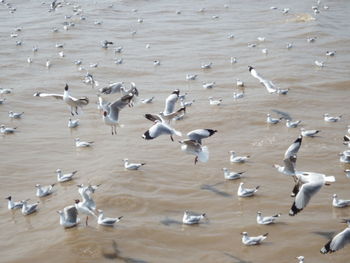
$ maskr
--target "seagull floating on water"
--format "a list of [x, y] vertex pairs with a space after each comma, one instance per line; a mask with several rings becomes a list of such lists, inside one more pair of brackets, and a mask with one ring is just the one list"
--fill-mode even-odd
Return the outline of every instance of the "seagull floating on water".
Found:
[[142, 166], [146, 164], [147, 163], [129, 163], [129, 160], [127, 159], [123, 159], [124, 163], [124, 168], [128, 170], [137, 170]]
[[182, 222], [185, 224], [189, 225], [196, 224], [200, 223], [200, 219], [201, 221], [206, 215], [205, 213], [201, 214], [199, 214], [192, 212], [186, 210], [184, 213]]
[[244, 172], [230, 172], [227, 168], [223, 168], [224, 174], [224, 178], [228, 180], [235, 180], [241, 178]]
[[7, 196], [9, 197], [4, 198], [8, 200], [8, 209], [10, 210], [14, 209], [18, 209], [22, 208], [23, 204], [23, 202], [21, 201], [17, 202], [13, 201], [11, 196]]
[[286, 120], [286, 127], [291, 128], [296, 128], [301, 122], [301, 120], [294, 121], [288, 120]]
[[322, 116], [324, 116], [324, 121], [329, 122], [336, 122], [340, 120], [342, 116], [343, 115], [335, 116], [331, 116], [327, 113], [326, 113]]
[[267, 113], [267, 117], [266, 122], [269, 124], [276, 124], [280, 122], [282, 118], [274, 118], [270, 116], [272, 115], [268, 114]]
[[204, 82], [202, 86], [204, 87], [202, 88], [209, 89], [214, 88], [215, 84], [215, 82], [210, 82], [206, 83]]
[[29, 200], [23, 200], [22, 203], [23, 204], [22, 209], [21, 211], [23, 215], [28, 215], [33, 213], [37, 211], [37, 207], [39, 202], [34, 203], [32, 204], [28, 204], [27, 201]]
[[15, 119], [20, 119], [24, 113], [24, 112], [19, 113], [11, 111], [9, 111], [8, 114], [9, 117]]
[[79, 126], [79, 119], [71, 120], [73, 119], [69, 118], [68, 125], [69, 128], [75, 128]]
[[248, 197], [252, 196], [257, 192], [260, 187], [261, 186], [257, 186], [254, 188], [244, 188], [243, 185], [245, 183], [241, 182], [238, 189], [237, 194], [240, 197]]
[[95, 142], [91, 141], [89, 142], [85, 141], [81, 141], [80, 138], [76, 138], [75, 141], [75, 146], [78, 148], [84, 148], [92, 146], [92, 144]]
[[44, 197], [49, 195], [53, 193], [53, 188], [55, 184], [53, 184], [46, 186], [41, 186], [40, 184], [36, 184], [35, 187], [37, 188], [36, 192], [36, 196], [39, 197]]
[[266, 234], [253, 237], [249, 237], [247, 232], [243, 232], [240, 234], [244, 235], [242, 237], [242, 243], [245, 245], [259, 245], [262, 241], [266, 239], [268, 235], [268, 233], [266, 233]]
[[62, 173], [61, 169], [57, 169], [56, 171], [57, 177], [57, 181], [60, 182], [64, 182], [72, 180], [74, 175], [79, 171], [74, 171], [70, 173], [66, 174], [62, 174]]
[[102, 210], [98, 210], [98, 219], [97, 223], [100, 225], [107, 226], [114, 226], [115, 223], [119, 222], [122, 218], [124, 216], [117, 217], [119, 218], [114, 218], [104, 217], [104, 212]]
[[191, 75], [193, 74], [187, 74], [186, 76], [186, 80], [195, 80], [196, 79], [198, 75], [197, 74]]
[[1, 126], [0, 124], [0, 133], [3, 134], [12, 134], [16, 131], [16, 127], [12, 128], [10, 127], [6, 127], [6, 126], [2, 124]]
[[212, 105], [219, 106], [221, 104], [222, 100], [222, 98], [215, 99], [212, 97], [207, 98], [209, 99], [209, 104]]
[[149, 104], [152, 103], [155, 97], [153, 96], [150, 98], [146, 98], [141, 100], [141, 102], [145, 104]]
[[300, 131], [301, 131], [301, 135], [305, 137], [313, 137], [321, 131], [319, 130], [306, 130], [303, 128], [301, 128]]
[[230, 155], [230, 162], [237, 163], [243, 163], [247, 161], [250, 157], [249, 155], [243, 156], [238, 156], [237, 157], [236, 152], [233, 151], [229, 151]]
[[337, 194], [333, 194], [332, 199], [333, 197], [333, 199], [332, 203], [333, 207], [341, 208], [345, 207], [350, 206], [350, 200], [348, 200], [338, 199], [338, 198]]
[[279, 216], [280, 218], [281, 214], [277, 214], [272, 216], [263, 217], [261, 212], [259, 212], [261, 211], [257, 212], [257, 223], [259, 224], [266, 225], [270, 224], [275, 223], [275, 221]]

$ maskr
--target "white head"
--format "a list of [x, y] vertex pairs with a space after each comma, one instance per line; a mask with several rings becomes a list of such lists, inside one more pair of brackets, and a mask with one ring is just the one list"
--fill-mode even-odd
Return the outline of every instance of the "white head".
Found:
[[5, 125], [1, 124], [3, 125], [0, 125], [0, 128], [3, 129], [5, 128]]
[[36, 184], [35, 186], [36, 188], [40, 188], [42, 186], [40, 184]]
[[59, 168], [58, 170], [57, 168], [56, 173], [61, 174], [61, 170]]
[[122, 160], [125, 162], [123, 163], [127, 163], [128, 161], [128, 159], [126, 158]]
[[268, 117], [272, 116], [268, 113], [267, 116]]
[[229, 153], [233, 156], [236, 154], [235, 151], [231, 151], [233, 150], [229, 151]]
[[242, 187], [244, 183], [242, 181], [239, 186]]
[[77, 142], [80, 142], [80, 138], [75, 138], [76, 143]]
[[246, 236], [249, 234], [246, 232], [242, 232], [241, 235]]
[[207, 98], [210, 100], [212, 100], [214, 98], [210, 96], [210, 97]]
[[333, 199], [337, 198], [337, 194], [333, 194]]
[[225, 172], [229, 170], [227, 168], [223, 168], [221, 169]]
[[261, 212], [259, 211], [258, 210], [257, 215], [261, 216]]
[[329, 115], [330, 114], [326, 113], [325, 112], [324, 117], [328, 117]]

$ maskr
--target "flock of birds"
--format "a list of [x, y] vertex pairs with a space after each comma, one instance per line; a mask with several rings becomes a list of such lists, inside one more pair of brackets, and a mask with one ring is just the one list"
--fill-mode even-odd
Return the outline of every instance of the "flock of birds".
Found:
[[[284, 154], [283, 166], [277, 164], [273, 165], [279, 173], [292, 177], [294, 181], [294, 185], [291, 196], [295, 198], [289, 212], [289, 216], [294, 216], [301, 212], [324, 186], [335, 182], [336, 177], [314, 172], [308, 172], [296, 170], [297, 155], [304, 137], [315, 137], [320, 131], [301, 128], [300, 135], [288, 148]], [[110, 126], [112, 135], [117, 135], [117, 127], [123, 127], [119, 122], [121, 111], [138, 103], [139, 92], [134, 82], [130, 83], [130, 88], [126, 88], [123, 82], [117, 82], [99, 89], [97, 106], [104, 124]], [[185, 101], [186, 94], [180, 94], [180, 89], [175, 89], [165, 100], [165, 108], [158, 113], [147, 113], [143, 116], [153, 124], [140, 136], [145, 140], [152, 140], [164, 135], [169, 136], [171, 141], [175, 141], [173, 136], [182, 137], [182, 132], [173, 128], [171, 123], [175, 120], [180, 120], [186, 115], [186, 108], [190, 107], [194, 101]], [[77, 188], [82, 200], [76, 199], [74, 204], [69, 205], [58, 211], [60, 223], [65, 229], [77, 226], [80, 222], [79, 213], [87, 216], [84, 224], [88, 225], [89, 216], [94, 217], [99, 225], [112, 226], [121, 220], [122, 216], [113, 218], [105, 216], [103, 211], [97, 208], [93, 195], [100, 185], [86, 185], [80, 184]], [[194, 156], [194, 165], [199, 161], [204, 163], [209, 160], [209, 149], [202, 141], [218, 133], [215, 129], [199, 127], [186, 134], [186, 139], [178, 141], [183, 152]], [[78, 98], [71, 95], [68, 84], [65, 84], [63, 94], [40, 92], [33, 93], [35, 97], [44, 98], [53, 98], [62, 101], [69, 106], [71, 116], [68, 122], [68, 127], [73, 129], [79, 126], [79, 119], [73, 119], [82, 108], [91, 103], [87, 96]], [[324, 254], [335, 252], [350, 242], [350, 219], [346, 219], [342, 222], [347, 223], [347, 227], [327, 242], [319, 251]], [[283, 89], [278, 87], [270, 80], [264, 77], [252, 66], [248, 66], [248, 70], [253, 78], [257, 79], [269, 94], [287, 95], [290, 89]], [[20, 209], [23, 215], [30, 215], [37, 211], [39, 203], [28, 203], [29, 199], [20, 201], [14, 201], [11, 195], [7, 197], [9, 210]], [[268, 112], [266, 122], [270, 125], [275, 125], [285, 120], [286, 128], [297, 128], [302, 120], [292, 120], [288, 114], [276, 111], [279, 117], [274, 119]], [[200, 214], [185, 210], [181, 223], [189, 225], [197, 224], [207, 217], [205, 213]], [[247, 245], [258, 245], [268, 237], [268, 233], [257, 236], [249, 236], [247, 232], [242, 232], [242, 244]], [[237, 190], [237, 196], [244, 198], [253, 196], [259, 189], [260, 185], [247, 189], [241, 181]], [[53, 193], [55, 184], [44, 186], [36, 183], [36, 197], [45, 198]], [[256, 218], [257, 224], [266, 225], [275, 223], [281, 215], [263, 216], [259, 210]], [[73, 180], [77, 171], [65, 174], [57, 168], [57, 182], [62, 183]], [[233, 172], [223, 167], [224, 176], [225, 180], [233, 180], [240, 179], [244, 172]], [[230, 163], [245, 163], [251, 156], [238, 156], [236, 152], [230, 151]], [[334, 193], [332, 206], [339, 208], [350, 206], [350, 200], [342, 200]], [[124, 167], [128, 170], [136, 170], [142, 167], [146, 163], [132, 163], [127, 159], [123, 159]], [[83, 82], [90, 85], [94, 88], [99, 85], [91, 73], [87, 72]], [[6, 127], [3, 123], [0, 127], [0, 133], [5, 135], [17, 132], [17, 127]], [[90, 141], [83, 141], [75, 137], [75, 146], [81, 148], [93, 146], [94, 142]], [[350, 163], [350, 150], [344, 150], [340, 155], [340, 163]], [[324, 122], [339, 122], [343, 116], [332, 116], [325, 112], [324, 117]], [[13, 119], [22, 119], [24, 112], [9, 111], [8, 116]], [[222, 103], [222, 98], [209, 97], [209, 105], [218, 106]], [[50, 4], [50, 12], [53, 12], [64, 4], [55, 0]], [[0, 104], [5, 103], [6, 99], [3, 94], [9, 94], [13, 90], [0, 88], [1, 97]], [[104, 39], [101, 43], [102, 48], [106, 49], [115, 43]], [[111, 94], [120, 94], [118, 98], [110, 102], [103, 97]], [[216, 86], [215, 82], [203, 83], [203, 88], [210, 89]], [[155, 97], [141, 99], [140, 102], [146, 104], [152, 103]], [[235, 100], [242, 98], [246, 95], [242, 92], [232, 94]], [[201, 64], [201, 69], [211, 69], [213, 62]], [[189, 81], [197, 79], [197, 75], [188, 74], [185, 79]], [[350, 146], [350, 135], [345, 135], [344, 144]], [[244, 87], [244, 82], [237, 78], [237, 87]], [[327, 51], [327, 56], [335, 56], [336, 51]], [[324, 67], [324, 62], [315, 61], [316, 66]], [[315, 14], [319, 13], [319, 3], [313, 9]], [[153, 65], [157, 66], [161, 65], [160, 60], [155, 60]], [[304, 257], [299, 255], [298, 261], [303, 263]], [[7, 4], [11, 11], [16, 12], [12, 5]], [[122, 47], [118, 47], [115, 52], [122, 53]], [[236, 63], [238, 59], [231, 57], [231, 63]], [[50, 67], [52, 62], [47, 61], [45, 66]], [[314, 42], [316, 38], [309, 38], [308, 42]], [[346, 174], [350, 178], [350, 170], [345, 170]], [[284, 9], [282, 13], [288, 13], [289, 9]], [[80, 65], [82, 61], [75, 61], [75, 64]], [[34, 46], [33, 51], [37, 52], [38, 48]], [[293, 44], [289, 44], [286, 48], [291, 48]], [[28, 58], [28, 63], [32, 63], [32, 59]], [[265, 41], [261, 37], [258, 41]], [[57, 44], [57, 48], [64, 47]], [[262, 52], [267, 54], [267, 49]], [[59, 55], [64, 56], [63, 52]], [[5, 4], [4, 0], [0, 2]], [[323, 8], [327, 10], [328, 6]], [[350, 125], [348, 131], [350, 133]]]

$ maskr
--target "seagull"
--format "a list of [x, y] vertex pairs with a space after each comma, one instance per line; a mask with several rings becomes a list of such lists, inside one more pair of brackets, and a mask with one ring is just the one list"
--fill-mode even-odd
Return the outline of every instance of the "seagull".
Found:
[[350, 163], [350, 150], [346, 150], [339, 154], [340, 156], [340, 162], [345, 163]]
[[315, 42], [317, 37], [309, 37], [308, 39], [307, 37], [307, 42], [311, 43]]
[[70, 118], [69, 117], [68, 126], [70, 128], [75, 128], [79, 126], [79, 119], [73, 120]]
[[237, 87], [244, 87], [244, 82], [239, 79], [237, 79], [236, 82]]
[[338, 199], [338, 198], [337, 194], [333, 194], [333, 201], [332, 203], [333, 207], [343, 208], [344, 207], [350, 206], [350, 200], [346, 200]]
[[146, 98], [141, 100], [141, 102], [145, 104], [149, 104], [152, 103], [155, 97], [153, 96], [150, 98]]
[[115, 223], [119, 222], [122, 218], [124, 216], [121, 216], [117, 218], [112, 218], [104, 217], [104, 214], [102, 210], [98, 210], [98, 219], [97, 223], [100, 225], [107, 226], [114, 226]]
[[293, 44], [291, 43], [287, 43], [286, 47], [287, 49], [291, 49], [293, 46]]
[[128, 105], [132, 105], [132, 98], [133, 100], [135, 94], [131, 93], [129, 94], [122, 96], [124, 97], [119, 98], [113, 102], [106, 105], [105, 108], [106, 109], [103, 113], [103, 120], [105, 124], [111, 126], [111, 131], [112, 135], [117, 134], [116, 127], [117, 125], [120, 126], [119, 121], [119, 112]]
[[76, 216], [78, 216], [78, 212], [77, 208], [73, 205], [69, 206], [68, 206], [63, 209], [63, 212], [59, 210], [59, 211], [56, 212], [59, 214], [60, 218], [60, 225], [61, 225], [65, 228], [70, 228], [76, 226], [80, 221], [80, 219]]
[[327, 122], [336, 122], [340, 120], [342, 116], [343, 115], [335, 116], [331, 116], [327, 113], [326, 113], [322, 116], [324, 116], [324, 121]]
[[210, 82], [206, 83], [204, 82], [202, 86], [203, 88], [208, 89], [214, 88], [215, 84], [215, 82]]
[[115, 55], [117, 53], [122, 53], [123, 49], [123, 47], [122, 46], [118, 46], [120, 47], [116, 47], [114, 50]]
[[195, 80], [196, 79], [198, 75], [194, 74], [195, 75], [189, 74], [186, 75], [186, 80]]
[[247, 161], [250, 157], [249, 155], [245, 156], [237, 156], [236, 153], [237, 152], [231, 151], [228, 152], [231, 154], [230, 158], [230, 162], [237, 163], [243, 163]]
[[249, 237], [247, 232], [243, 232], [240, 234], [244, 235], [242, 237], [242, 243], [246, 245], [258, 245], [264, 240], [267, 238], [268, 233], [254, 237]]
[[129, 163], [129, 160], [127, 159], [123, 159], [124, 163], [124, 168], [128, 170], [137, 170], [142, 166], [146, 164], [147, 163]]
[[268, 54], [268, 50], [265, 48], [261, 50], [263, 54], [267, 55]]
[[301, 135], [305, 137], [313, 137], [321, 131], [319, 130], [306, 130], [303, 128], [299, 129], [301, 130]]
[[219, 106], [221, 104], [222, 100], [222, 98], [214, 99], [212, 98], [214, 97], [210, 97], [208, 98], [209, 100], [210, 105], [214, 105]]
[[17, 127], [12, 128], [10, 127], [4, 127], [6, 126], [2, 124], [1, 126], [0, 124], [0, 133], [3, 134], [11, 134], [15, 132]]
[[119, 58], [115, 60], [114, 63], [118, 65], [121, 64], [123, 64], [123, 58]]
[[326, 51], [326, 56], [335, 56], [336, 52], [337, 51]]
[[[164, 120], [159, 119], [155, 119], [154, 122], [154, 123], [142, 136], [143, 139], [147, 140], [151, 140], [156, 138], [161, 135], [169, 134], [172, 141], [174, 141], [172, 135], [182, 136], [182, 134], [181, 132], [174, 129], [167, 124], [166, 124]], [[145, 117], [148, 119], [146, 113]]]
[[46, 64], [45, 64], [48, 69], [50, 68], [52, 64], [51, 65], [51, 61], [47, 59], [46, 62]]
[[88, 207], [84, 202], [80, 202], [80, 200], [76, 199], [75, 202], [75, 207], [79, 213], [81, 213], [87, 215], [86, 220], [86, 225], [88, 225], [88, 216], [91, 215], [95, 217], [97, 217], [93, 211], [93, 210]]
[[201, 67], [203, 69], [207, 69], [211, 68], [212, 64], [212, 62], [210, 62], [206, 64], [202, 64]]
[[22, 208], [23, 204], [23, 202], [22, 201], [16, 202], [13, 201], [11, 196], [7, 196], [9, 197], [4, 198], [8, 200], [8, 208], [9, 210]]
[[107, 48], [111, 45], [113, 45], [113, 42], [106, 40], [102, 41], [101, 44], [102, 48], [108, 49]]
[[223, 168], [224, 174], [224, 178], [228, 180], [235, 180], [241, 178], [241, 177], [244, 172], [230, 172], [227, 168]]
[[90, 142], [84, 141], [80, 141], [80, 138], [76, 138], [75, 140], [75, 144], [77, 148], [83, 148], [93, 146], [91, 145], [95, 142], [91, 141]]
[[339, 233], [326, 243], [324, 247], [323, 246], [320, 251], [323, 255], [324, 254], [335, 252], [340, 249], [342, 248], [349, 243], [350, 243], [350, 221], [349, 219], [342, 221], [347, 223], [347, 227], [341, 232]]
[[251, 74], [254, 78], [258, 79], [261, 84], [266, 88], [269, 93], [275, 93], [277, 92], [277, 88], [276, 87], [271, 81], [263, 78], [253, 67], [249, 66], [248, 68]]
[[241, 182], [238, 189], [237, 194], [240, 197], [249, 197], [254, 195], [258, 190], [260, 186], [256, 186], [256, 187], [251, 189], [247, 188], [243, 188], [243, 184], [245, 183]]
[[99, 86], [99, 85], [98, 81], [96, 81], [91, 73], [87, 72], [84, 78], [83, 83], [90, 85], [91, 85], [92, 88], [96, 87], [94, 86]]
[[99, 91], [100, 92], [104, 94], [108, 94], [121, 93], [122, 90], [125, 90], [125, 87], [123, 86], [124, 82], [117, 82], [113, 83], [106, 87], [100, 88]]
[[231, 57], [230, 59], [230, 63], [233, 64], [237, 63], [237, 58], [235, 57]]
[[160, 61], [158, 60], [154, 60], [153, 63], [155, 66], [159, 66], [160, 65]]
[[53, 184], [46, 186], [41, 186], [40, 184], [36, 184], [35, 187], [37, 188], [36, 192], [36, 196], [39, 197], [44, 197], [49, 195], [53, 193], [53, 188], [55, 184]]
[[269, 124], [276, 124], [280, 122], [283, 118], [282, 117], [280, 118], [274, 118], [270, 116], [272, 115], [268, 114], [267, 113], [267, 117], [266, 122]]
[[244, 92], [240, 92], [240, 93], [233, 92], [233, 99], [235, 100], [240, 99], [244, 97]]
[[63, 95], [59, 94], [53, 94], [47, 93], [37, 92], [32, 96], [45, 97], [53, 97], [56, 99], [60, 99], [70, 106], [72, 116], [74, 116], [73, 109], [75, 109], [75, 113], [78, 114], [78, 108], [79, 108], [88, 104], [89, 103], [89, 99], [87, 97], [83, 97], [78, 99], [74, 97], [73, 97], [69, 94], [68, 90], [69, 88], [67, 83], [65, 86]]
[[299, 136], [287, 149], [284, 155], [284, 165], [286, 166], [282, 166], [275, 164], [274, 166], [279, 172], [284, 174], [287, 175], [296, 175], [295, 169], [295, 165], [297, 157], [297, 154], [300, 148], [302, 141], [302, 136]]
[[188, 107], [192, 106], [192, 105], [195, 101], [196, 100], [187, 101], [183, 101], [185, 100], [181, 98], [180, 101], [181, 107], [185, 108]]
[[20, 119], [24, 113], [24, 112], [19, 113], [11, 111], [9, 111], [8, 114], [10, 118], [16, 119]]
[[275, 223], [275, 221], [279, 216], [280, 218], [281, 214], [277, 214], [272, 216], [263, 217], [261, 212], [259, 210], [257, 213], [257, 223], [259, 224], [266, 225], [270, 224]]
[[8, 94], [12, 93], [12, 89], [8, 88], [0, 88], [0, 94]]
[[178, 100], [180, 92], [178, 89], [176, 89], [166, 98], [165, 103], [165, 107], [163, 111], [164, 115], [170, 114], [174, 112], [175, 108], [175, 105]]
[[301, 120], [294, 121], [288, 120], [286, 120], [286, 127], [291, 128], [296, 128], [301, 122]]
[[322, 174], [311, 173], [307, 178], [307, 182], [303, 181], [304, 178], [299, 177], [297, 181], [293, 190], [293, 194], [295, 195], [295, 199], [289, 212], [289, 216], [294, 216], [305, 208], [311, 199], [322, 187], [326, 182], [325, 176]]
[[95, 191], [100, 185], [93, 186], [91, 185], [85, 186], [82, 184], [78, 185], [77, 184], [79, 194], [81, 195], [82, 199], [82, 205], [93, 211], [97, 210], [96, 209], [96, 204], [92, 197], [92, 195]]
[[183, 218], [182, 220], [183, 224], [191, 225], [193, 224], [197, 224], [201, 221], [200, 220], [206, 217], [206, 215], [205, 213], [201, 214], [199, 214], [186, 210], [184, 213]]
[[316, 66], [320, 67], [324, 67], [325, 66], [325, 62], [323, 61], [314, 60], [316, 61], [314, 62]]
[[202, 146], [201, 143], [191, 140], [184, 140], [179, 142], [181, 145], [181, 150], [189, 154], [192, 154], [196, 156], [195, 159], [194, 163], [196, 164], [198, 160], [202, 162], [207, 162], [209, 159], [209, 151], [207, 146]]
[[3, 104], [6, 100], [6, 98], [0, 98], [0, 105]]
[[57, 181], [60, 182], [64, 182], [72, 180], [74, 175], [79, 171], [74, 171], [70, 173], [66, 174], [62, 174], [62, 171], [59, 169], [56, 170], [57, 177]]
[[39, 202], [37, 202], [33, 204], [28, 204], [27, 201], [29, 200], [23, 200], [22, 202], [23, 204], [22, 209], [21, 211], [23, 215], [28, 215], [33, 213], [37, 211], [37, 207]]

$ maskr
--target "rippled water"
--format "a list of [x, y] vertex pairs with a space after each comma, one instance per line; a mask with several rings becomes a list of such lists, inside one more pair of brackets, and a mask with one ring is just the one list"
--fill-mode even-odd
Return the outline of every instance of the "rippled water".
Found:
[[[1, 196], [11, 195], [17, 200], [29, 198], [36, 201], [34, 186], [37, 182], [44, 185], [56, 182], [55, 170], [60, 167], [64, 172], [79, 170], [74, 181], [56, 185], [54, 195], [40, 200], [38, 213], [25, 217], [18, 211], [8, 211], [5, 199], [0, 206], [1, 262], [99, 262], [217, 262], [296, 262], [295, 256], [304, 255], [308, 262], [348, 262], [350, 246], [330, 255], [320, 255], [319, 250], [328, 240], [318, 232], [340, 232], [344, 227], [339, 220], [350, 215], [350, 208], [336, 209], [331, 207], [331, 195], [336, 192], [342, 199], [349, 199], [349, 180], [342, 171], [347, 167], [339, 162], [338, 153], [344, 150], [342, 139], [349, 121], [349, 87], [350, 21], [348, 17], [349, 1], [321, 1], [320, 14], [314, 15], [311, 8], [315, 1], [294, 1], [287, 4], [276, 1], [178, 1], [75, 1], [49, 13], [49, 4], [38, 1], [6, 1], [17, 9], [12, 14], [4, 3], [0, 3], [0, 88], [14, 89], [0, 109], [1, 123], [19, 128], [17, 134], [0, 137]], [[272, 108], [287, 112], [295, 119], [300, 119], [305, 128], [322, 130], [318, 138], [305, 138], [298, 156], [298, 169], [335, 175], [337, 182], [321, 190], [311, 201], [307, 208], [295, 217], [289, 217], [288, 212], [293, 200], [289, 195], [294, 181], [281, 175], [271, 165], [282, 162], [284, 151], [299, 134], [299, 129], [287, 129], [283, 123], [271, 127], [265, 123], [266, 115]], [[140, 137], [152, 124], [142, 117], [146, 113], [157, 113], [163, 109], [165, 98], [176, 88], [195, 101], [183, 120], [173, 123], [174, 127], [184, 133], [199, 128], [214, 128], [219, 132], [205, 141], [210, 151], [210, 162], [193, 165], [194, 157], [181, 152], [179, 144], [165, 136], [146, 142]], [[125, 126], [113, 137], [96, 109], [97, 91], [82, 82], [85, 71], [79, 71], [73, 61], [79, 58], [102, 87], [115, 81], [135, 82], [140, 92], [140, 98], [155, 96], [154, 104], [138, 104], [121, 112], [120, 121]], [[103, 184], [95, 194], [96, 204], [109, 216], [125, 216], [115, 228], [100, 228], [92, 218], [88, 227], [81, 224], [77, 228], [65, 230], [60, 225], [56, 211], [70, 204], [79, 196], [75, 185], [80, 183]], [[39, 91], [61, 93], [66, 82], [74, 96], [89, 96], [90, 103], [79, 117], [81, 124], [75, 131], [67, 128], [69, 112], [63, 103], [54, 99], [33, 97], [33, 93]], [[287, 96], [269, 94], [247, 70], [248, 65], [254, 66], [258, 72], [281, 87], [290, 89]], [[207, 213], [208, 220], [197, 226], [185, 226], [180, 223], [185, 209]], [[269, 233], [268, 239], [261, 246], [246, 247], [241, 244], [241, 231], [254, 235]], [[256, 197], [245, 199], [237, 198], [236, 193], [240, 180], [248, 186], [262, 185]], [[281, 212], [280, 222], [272, 226], [256, 225], [256, 213], [259, 209], [265, 215]], [[230, 164], [228, 150], [251, 155], [251, 161], [242, 165]], [[222, 167], [237, 171], [246, 171], [244, 178], [236, 181], [224, 181]], [[245, 82], [245, 98], [235, 101], [232, 97], [237, 77]], [[147, 163], [140, 171], [124, 171], [123, 158]], [[96, 142], [92, 148], [77, 150], [74, 145], [75, 137]], [[344, 114], [339, 123], [324, 123], [322, 115], [328, 111], [331, 115]], [[10, 120], [6, 114], [10, 110], [25, 112], [22, 120]], [[208, 96], [223, 97], [223, 103], [220, 107], [209, 106]], [[202, 82], [216, 81], [216, 87], [209, 91], [202, 88]], [[65, 58], [59, 57], [55, 43], [64, 43]], [[80, 5], [85, 21], [72, 13], [75, 5]], [[100, 42], [106, 39], [116, 43], [108, 49], [101, 49]], [[198, 74], [198, 80], [186, 81], [185, 74]], [[65, 20], [76, 24], [67, 31], [62, 28]], [[201, 70], [201, 63], [213, 62], [212, 69]], [[9, 37], [16, 27], [23, 27], [16, 38]], [[337, 50], [336, 57], [325, 57], [326, 50]], [[115, 55], [113, 49], [117, 46], [124, 46], [123, 53]], [[325, 61], [325, 68], [320, 68], [313, 64], [315, 60]], [[124, 63], [118, 66], [114, 63], [115, 58], [123, 58]], [[120, 254], [117, 260], [113, 243], [117, 244]], [[314, 43], [307, 43], [307, 37], [318, 37]], [[48, 58], [53, 66], [48, 70], [44, 64]], [[230, 57], [237, 57], [237, 64], [230, 65]], [[281, 9], [290, 7], [290, 13], [283, 15]], [[248, 43], [257, 43], [257, 48], [247, 48]], [[153, 60], [160, 60], [161, 66], [153, 66]], [[89, 68], [89, 63], [98, 63], [98, 68]], [[32, 46], [38, 46], [38, 53], [32, 53]], [[256, 37], [266, 37], [265, 42], [259, 42]], [[269, 49], [266, 56], [261, 51], [262, 47]], [[22, 40], [22, 46], [15, 46], [16, 40]], [[293, 48], [286, 50], [287, 43], [293, 43]], [[118, 96], [104, 96], [110, 101]], [[269, 6], [277, 6], [278, 10], [271, 10]], [[25, 62], [30, 56], [34, 63]], [[60, 30], [56, 33], [51, 32], [54, 27]], [[137, 23], [138, 18], [143, 18], [143, 23]], [[330, 10], [322, 9], [326, 3]], [[74, 15], [66, 20], [65, 15]]]

